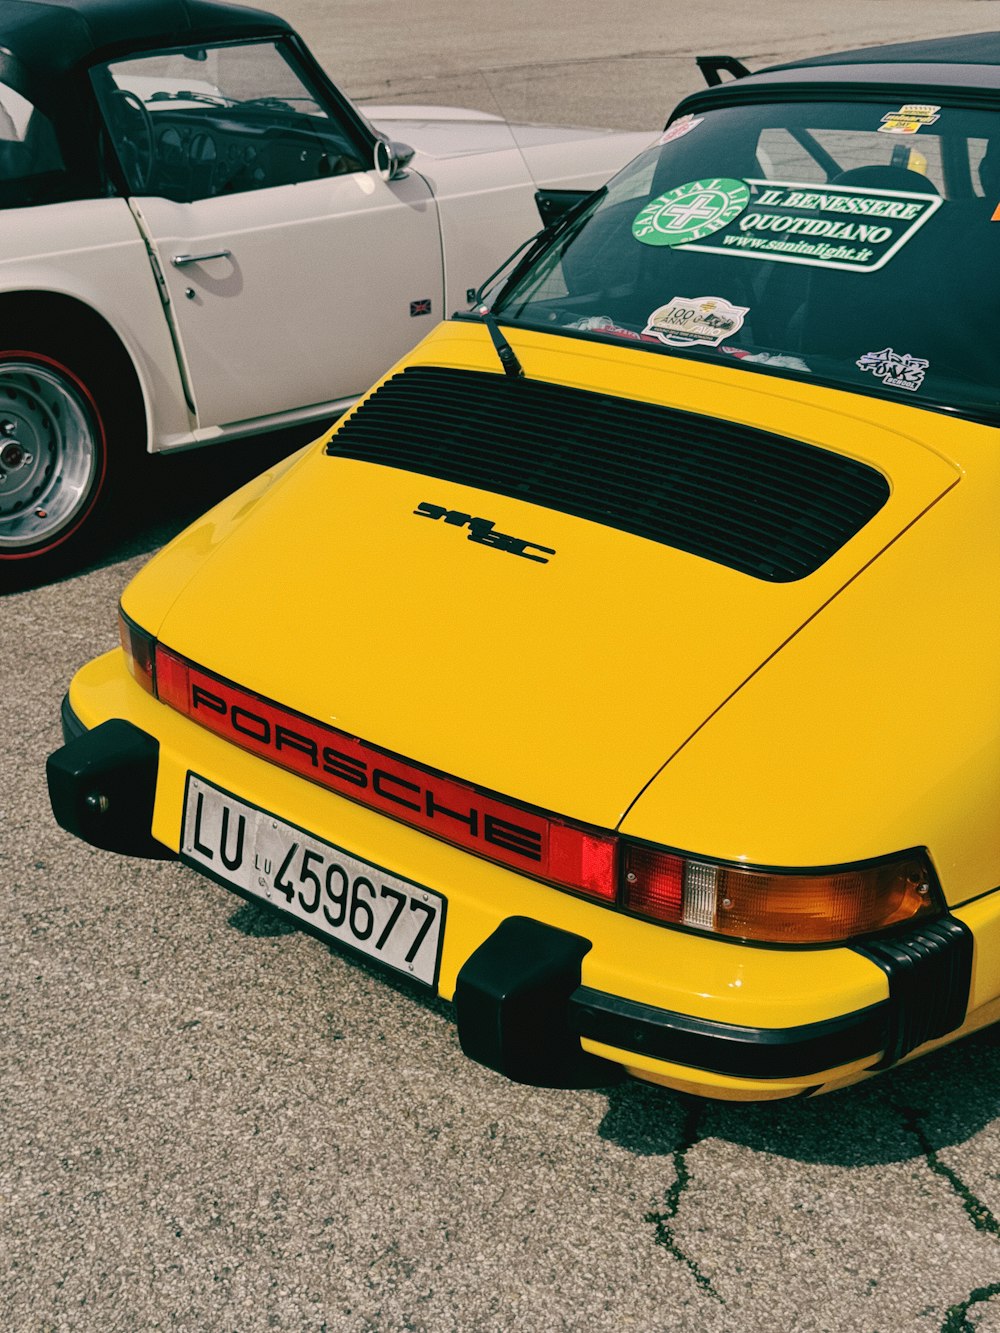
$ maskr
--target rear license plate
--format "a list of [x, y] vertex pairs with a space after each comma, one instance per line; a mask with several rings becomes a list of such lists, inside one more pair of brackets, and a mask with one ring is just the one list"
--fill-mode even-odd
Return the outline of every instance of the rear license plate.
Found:
[[439, 894], [391, 874], [189, 773], [187, 778], [180, 854], [183, 861], [228, 887], [277, 907], [326, 936], [432, 988], [436, 984], [447, 901]]

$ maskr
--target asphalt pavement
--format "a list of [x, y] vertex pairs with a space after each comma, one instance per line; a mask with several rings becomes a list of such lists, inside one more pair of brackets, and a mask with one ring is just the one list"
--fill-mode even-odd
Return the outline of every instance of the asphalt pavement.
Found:
[[[448, 1004], [427, 1001], [175, 865], [117, 858], [81, 845], [53, 825], [44, 788], [44, 757], [59, 744], [58, 705], [75, 667], [115, 643], [115, 604], [126, 581], [171, 533], [295, 441], [287, 437], [154, 462], [156, 508], [136, 507], [115, 547], [83, 573], [0, 601], [0, 694], [4, 731], [0, 791], [0, 1333], [57, 1330], [338, 1331], [742, 1330], [883, 1333], [1000, 1328], [1000, 1045], [993, 1031], [826, 1099], [746, 1108], [692, 1102], [638, 1083], [577, 1093], [517, 1087], [461, 1056]], [[368, 101], [468, 102], [525, 116], [658, 129], [675, 97], [699, 85], [693, 54], [731, 52], [751, 64], [853, 45], [1000, 26], [998, 0], [810, 4], [781, 0], [706, 5], [592, 0], [425, 0], [407, 7], [381, 0], [287, 0], [280, 5], [348, 93]]]

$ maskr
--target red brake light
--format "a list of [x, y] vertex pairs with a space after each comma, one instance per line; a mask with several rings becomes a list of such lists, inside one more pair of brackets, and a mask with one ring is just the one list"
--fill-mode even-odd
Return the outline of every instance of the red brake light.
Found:
[[185, 715], [190, 717], [189, 690], [189, 674], [187, 662], [165, 649], [160, 645], [156, 652], [158, 697], [161, 701]]
[[626, 843], [623, 858], [623, 888], [625, 903], [630, 910], [667, 922], [681, 922], [683, 915], [683, 881], [684, 863], [681, 857], [639, 844]]
[[618, 839], [611, 833], [604, 834], [552, 819], [550, 824], [549, 841], [549, 877], [556, 882], [612, 904], [616, 898], [616, 864]]

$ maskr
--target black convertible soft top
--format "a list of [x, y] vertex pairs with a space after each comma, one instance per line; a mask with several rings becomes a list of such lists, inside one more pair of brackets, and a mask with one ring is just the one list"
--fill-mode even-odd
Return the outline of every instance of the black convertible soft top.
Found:
[[[749, 71], [731, 57], [710, 56], [698, 58], [711, 87], [686, 97], [672, 113], [670, 119], [710, 107], [745, 104], [773, 98], [866, 98], [898, 95], [907, 101], [925, 101], [929, 97], [942, 97], [964, 105], [980, 105], [995, 109], [1000, 103], [1000, 32], [989, 31], [924, 40], [894, 43], [820, 55]], [[717, 70], [724, 70], [735, 77], [722, 80]]]
[[827, 54], [769, 67], [762, 74], [777, 70], [799, 69], [829, 66], [932, 64], [937, 65], [1000, 65], [1000, 32], [983, 32], [916, 41], [895, 43]]
[[94, 60], [171, 42], [194, 43], [288, 32], [290, 26], [282, 19], [265, 11], [208, 0], [0, 0], [0, 75], [34, 101], [42, 89]]

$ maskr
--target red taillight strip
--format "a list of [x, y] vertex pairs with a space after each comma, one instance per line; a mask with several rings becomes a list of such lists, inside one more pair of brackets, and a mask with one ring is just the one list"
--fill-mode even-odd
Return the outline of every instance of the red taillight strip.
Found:
[[479, 856], [642, 919], [715, 938], [788, 947], [830, 947], [942, 913], [945, 905], [925, 847], [865, 861], [800, 869], [703, 860], [680, 851], [567, 820], [418, 764], [277, 704], [198, 667], [124, 621], [126, 645], [135, 657], [136, 632], [155, 647], [155, 671], [137, 676], [144, 689], [154, 682], [158, 698], [196, 723], [257, 756], [343, 796]]
[[216, 676], [158, 644], [156, 648], [156, 681], [159, 700], [233, 744], [330, 790], [476, 854], [564, 888], [613, 904], [616, 896], [618, 838], [614, 834], [524, 806], [455, 778], [428, 769], [297, 713]]

